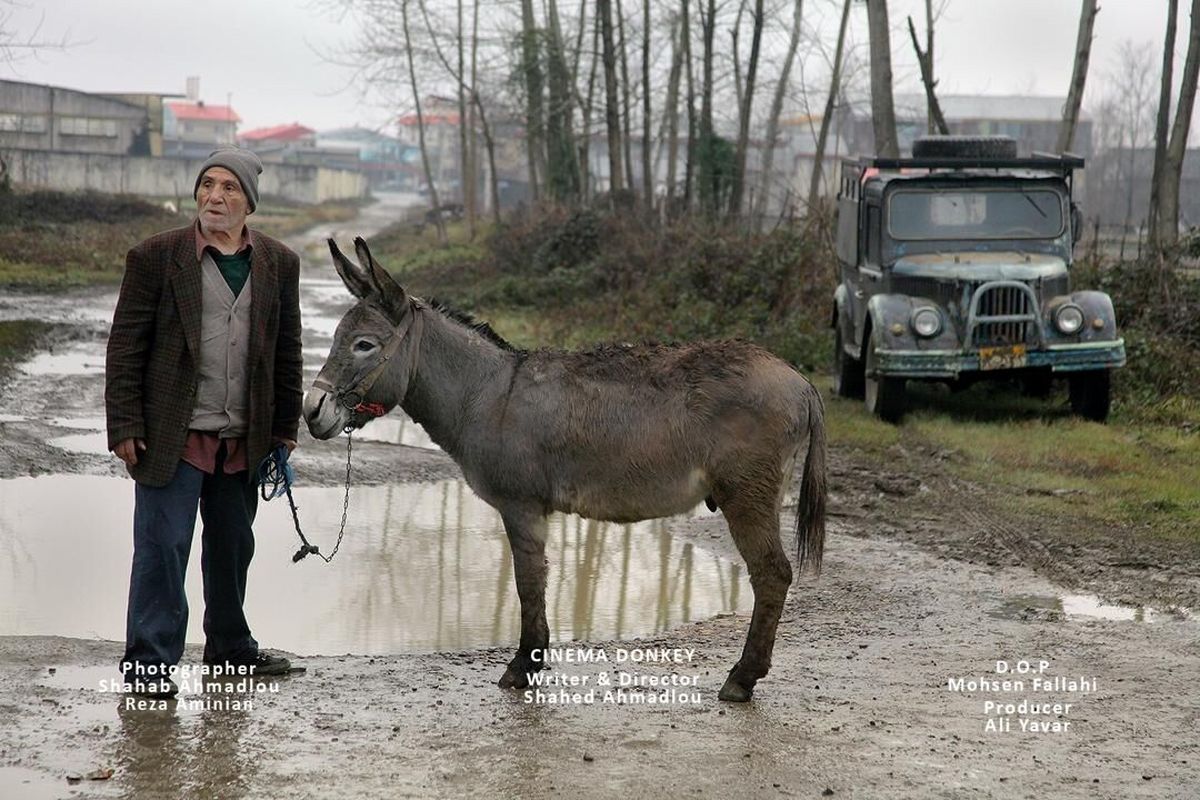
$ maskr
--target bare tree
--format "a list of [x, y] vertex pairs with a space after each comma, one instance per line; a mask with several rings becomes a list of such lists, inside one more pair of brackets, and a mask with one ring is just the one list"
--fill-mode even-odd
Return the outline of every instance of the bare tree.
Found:
[[735, 153], [735, 161], [729, 211], [731, 215], [741, 214], [744, 191], [748, 145], [753, 101], [756, 85], [756, 79], [764, 21], [764, 0], [755, 0], [751, 49], [743, 94], [743, 101], [739, 114], [740, 122], [738, 138]]
[[[670, 213], [675, 194], [676, 166], [678, 155], [678, 133], [679, 111], [678, 102], [683, 62], [684, 48], [681, 38], [688, 35], [686, 30], [681, 30], [682, 24], [678, 21], [671, 27], [672, 60], [664, 109], [667, 144], [667, 167], [664, 208], [664, 213]], [[685, 8], [688, 0], [682, 0]]]
[[628, 74], [628, 64], [627, 43], [622, 0], [616, 0], [616, 17], [618, 37], [617, 47], [619, 56], [621, 95], [623, 149], [625, 174], [625, 185], [630, 191], [634, 191], [636, 185], [633, 169], [631, 124], [631, 95], [632, 89]]
[[521, 44], [522, 72], [526, 97], [526, 141], [531, 195], [536, 202], [540, 195], [540, 184], [545, 175], [543, 132], [544, 132], [543, 77], [541, 71], [538, 38], [532, 0], [521, 0], [522, 35]]
[[1057, 145], [1058, 152], [1066, 152], [1071, 149], [1079, 116], [1087, 74], [1095, 19], [1099, 9], [1096, 0], [1083, 0], [1076, 46], [1073, 73]]
[[643, 137], [642, 154], [643, 190], [646, 208], [654, 208], [654, 178], [651, 168], [650, 148], [651, 132], [651, 94], [650, 71], [651, 33], [651, 11], [650, 0], [643, 0], [642, 65]]
[[1179, 199], [1181, 176], [1200, 70], [1200, 0], [1192, 0], [1191, 8], [1189, 41], [1180, 90], [1179, 100], [1162, 171], [1159, 198], [1160, 205], [1157, 221], [1158, 228], [1156, 240], [1160, 247], [1171, 247], [1178, 241], [1179, 209]]
[[26, 6], [13, 0], [0, 0], [0, 64], [12, 65], [25, 57], [41, 52], [56, 50], [60, 51], [68, 49], [78, 43], [71, 40], [69, 31], [64, 32], [59, 38], [45, 37], [42, 32], [45, 17], [44, 12], [32, 30], [24, 32], [19, 31], [13, 19], [14, 10]]
[[417, 121], [419, 145], [424, 173], [428, 189], [439, 242], [444, 244], [446, 240], [446, 232], [440, 209], [437, 187], [432, 175], [426, 142], [424, 121], [413, 56], [413, 41], [410, 30], [408, 12], [409, 0], [401, 0], [401, 10], [404, 40], [410, 80]]
[[899, 151], [893, 95], [893, 83], [890, 46], [890, 31], [887, 12], [886, 0], [866, 0], [870, 46], [872, 115], [876, 154], [885, 157], [899, 158]]
[[621, 153], [621, 130], [617, 78], [616, 52], [614, 38], [611, 0], [597, 0], [597, 13], [600, 19], [605, 83], [606, 127], [608, 142], [610, 181], [610, 195], [623, 188], [623, 171]]
[[803, 0], [793, 0], [793, 20], [786, 52], [779, 79], [776, 86], [767, 124], [758, 194], [758, 202], [763, 212], [756, 216], [755, 229], [761, 229], [761, 222], [768, 207], [767, 201], [772, 177], [776, 141], [779, 131], [779, 122], [791, 72], [801, 36]]
[[1154, 162], [1148, 216], [1149, 242], [1152, 248], [1158, 246], [1158, 227], [1159, 207], [1161, 202], [1162, 176], [1166, 155], [1170, 123], [1170, 106], [1178, 8], [1178, 0], [1168, 0], [1167, 25], [1164, 45], [1162, 70], [1160, 80], [1160, 92], [1154, 141], [1155, 145]]
[[547, 164], [546, 186], [551, 196], [560, 201], [576, 201], [579, 196], [579, 172], [576, 160], [573, 127], [573, 114], [574, 78], [568, 70], [556, 0], [548, 0], [547, 7], [549, 26], [547, 40], [549, 70], [549, 107], [546, 114]]
[[922, 51], [911, 15], [907, 19], [909, 32], [920, 70], [927, 102], [928, 129], [930, 133], [949, 134], [949, 129], [935, 93], [936, 80], [934, 76], [933, 51], [933, 20], [931, 0], [926, 0], [927, 22], [927, 48]]
[[841, 77], [844, 48], [852, 0], [844, 0], [835, 53], [833, 60], [830, 86], [816, 144], [807, 205], [810, 211], [816, 206], [820, 193], [824, 155], [829, 131], [841, 88]]

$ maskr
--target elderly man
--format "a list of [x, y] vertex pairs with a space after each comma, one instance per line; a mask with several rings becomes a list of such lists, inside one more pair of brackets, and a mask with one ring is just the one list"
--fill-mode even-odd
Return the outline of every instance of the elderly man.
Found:
[[301, 328], [298, 295], [299, 258], [281, 243], [245, 226], [246, 217], [256, 209], [261, 162], [251, 151], [233, 147], [216, 150], [201, 167], [194, 188], [198, 219], [193, 224], [153, 236], [130, 250], [108, 344], [106, 382], [108, 444], [135, 480], [134, 545], [123, 671], [134, 692], [156, 696], [173, 696], [178, 687], [165, 676], [183, 655], [188, 616], [184, 579], [198, 506], [203, 523], [201, 564], [204, 588], [205, 664], [236, 666], [238, 674], [278, 675], [290, 669], [287, 659], [260, 651], [243, 613], [248, 568], [253, 554], [257, 465], [278, 442], [294, 448], [302, 402]]

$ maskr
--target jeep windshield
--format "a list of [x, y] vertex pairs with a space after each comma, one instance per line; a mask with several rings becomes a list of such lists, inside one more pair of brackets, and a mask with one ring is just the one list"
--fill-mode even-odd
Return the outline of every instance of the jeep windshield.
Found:
[[892, 192], [888, 206], [888, 224], [891, 237], [898, 240], [1052, 239], [1062, 234], [1064, 227], [1063, 197], [1051, 189], [1003, 187], [988, 188], [976, 187], [907, 187]]

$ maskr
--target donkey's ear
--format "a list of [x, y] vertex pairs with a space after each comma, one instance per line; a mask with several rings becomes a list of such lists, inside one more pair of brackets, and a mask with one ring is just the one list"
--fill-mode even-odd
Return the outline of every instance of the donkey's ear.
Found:
[[406, 292], [387, 270], [382, 267], [374, 260], [364, 239], [358, 236], [355, 240], [356, 253], [361, 266], [368, 275], [377, 294], [377, 298], [388, 313], [395, 318], [399, 317], [407, 305], [409, 299]]
[[328, 238], [328, 243], [334, 263], [337, 272], [352, 295], [361, 300], [372, 296], [377, 289], [364, 269], [354, 264], [341, 252], [333, 238]]

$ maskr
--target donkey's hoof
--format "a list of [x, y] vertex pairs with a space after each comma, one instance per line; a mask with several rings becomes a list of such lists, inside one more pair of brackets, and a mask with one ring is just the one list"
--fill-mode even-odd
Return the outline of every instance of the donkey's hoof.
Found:
[[528, 674], [523, 670], [509, 666], [499, 680], [497, 685], [501, 688], [507, 689], [512, 688], [523, 689], [528, 686]]
[[730, 702], [748, 702], [752, 699], [753, 691], [753, 687], [747, 688], [738, 683], [730, 676], [725, 682], [718, 695], [720, 700]]

